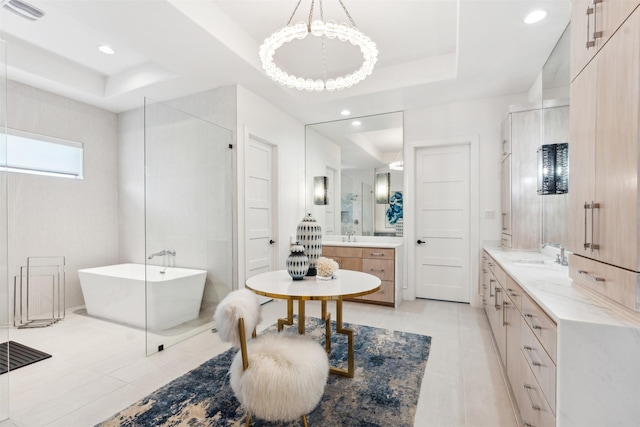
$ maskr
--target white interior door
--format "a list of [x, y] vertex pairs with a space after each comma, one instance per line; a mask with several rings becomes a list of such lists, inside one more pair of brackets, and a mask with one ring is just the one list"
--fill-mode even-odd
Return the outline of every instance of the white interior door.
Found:
[[250, 135], [248, 141], [246, 152], [246, 187], [245, 197], [246, 201], [245, 224], [245, 254], [246, 278], [260, 273], [274, 270], [276, 253], [275, 228], [276, 209], [275, 204], [275, 180], [274, 147], [257, 139]]
[[444, 147], [422, 148], [417, 150], [415, 162], [416, 166], [416, 218], [415, 259], [416, 297], [462, 302], [470, 302], [470, 245], [469, 241], [470, 231], [469, 211], [470, 207], [469, 177], [470, 173], [469, 145], [457, 145]]

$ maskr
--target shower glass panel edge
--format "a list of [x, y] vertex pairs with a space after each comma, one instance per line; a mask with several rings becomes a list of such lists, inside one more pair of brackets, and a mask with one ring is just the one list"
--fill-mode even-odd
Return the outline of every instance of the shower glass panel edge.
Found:
[[144, 108], [144, 142], [145, 288], [146, 354], [150, 355], [211, 328], [213, 312], [219, 300], [231, 290], [233, 277], [233, 214], [232, 132], [206, 120], [162, 103], [146, 98]]
[[[11, 323], [10, 315], [11, 311], [8, 265], [8, 184], [6, 171], [0, 171], [0, 200], [4, 201], [0, 205], [0, 299], [1, 303], [0, 310], [0, 342], [9, 342], [9, 330]], [[5, 41], [0, 39], [0, 152], [1, 162], [6, 164], [7, 154], [6, 134], [7, 114], [7, 78], [6, 45]], [[9, 374], [0, 375], [0, 421], [9, 419]]]

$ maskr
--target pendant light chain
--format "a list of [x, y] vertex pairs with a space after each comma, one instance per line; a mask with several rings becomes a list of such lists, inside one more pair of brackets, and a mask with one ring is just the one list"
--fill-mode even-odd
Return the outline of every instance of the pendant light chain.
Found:
[[[323, 34], [321, 37], [322, 60], [323, 76], [323, 80], [326, 81], [327, 79], [326, 56], [325, 47], [325, 37]], [[320, 19], [324, 22], [323, 6], [322, 1], [323, 0], [319, 0], [320, 12]]]
[[355, 22], [348, 11], [344, 4], [342, 0], [339, 0], [339, 2], [343, 9], [350, 22], [353, 27], [357, 27], [356, 23]]
[[287, 23], [287, 25], [288, 27], [291, 23], [296, 12], [297, 12], [298, 8], [300, 5], [302, 0], [299, 0], [296, 6]]

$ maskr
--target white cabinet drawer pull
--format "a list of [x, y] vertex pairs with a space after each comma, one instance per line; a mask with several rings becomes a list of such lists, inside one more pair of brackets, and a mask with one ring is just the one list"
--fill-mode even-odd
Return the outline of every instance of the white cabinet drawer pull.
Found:
[[531, 314], [527, 313], [528, 314], [524, 314], [524, 316], [530, 319], [530, 323], [533, 329], [541, 330], [543, 329], [542, 326], [537, 325], [533, 323], [533, 318], [535, 317]]
[[529, 352], [529, 357], [533, 366], [538, 366], [538, 367], [542, 366], [541, 363], [534, 360], [532, 354], [533, 348], [528, 346], [525, 346], [523, 347], [525, 351]]
[[601, 277], [595, 276], [588, 273], [588, 271], [584, 270], [578, 270], [578, 273], [584, 275], [589, 279], [596, 282], [605, 282], [605, 279]]
[[532, 409], [535, 410], [539, 411], [541, 409], [539, 405], [535, 403], [534, 402], [531, 394], [531, 390], [536, 388], [528, 384], [524, 384], [524, 387], [527, 393], [531, 406]]

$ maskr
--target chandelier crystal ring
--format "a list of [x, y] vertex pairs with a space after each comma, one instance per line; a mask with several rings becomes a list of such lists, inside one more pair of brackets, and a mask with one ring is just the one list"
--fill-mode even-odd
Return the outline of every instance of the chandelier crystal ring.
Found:
[[[374, 66], [377, 61], [378, 51], [375, 43], [367, 36], [355, 27], [333, 21], [315, 20], [309, 23], [301, 22], [294, 25], [287, 25], [274, 33], [264, 41], [260, 48], [259, 54], [263, 68], [268, 76], [275, 81], [290, 88], [295, 88], [299, 90], [314, 91], [319, 92], [325, 90], [330, 92], [349, 88], [363, 80], [372, 73]], [[325, 37], [332, 40], [337, 39], [342, 42], [349, 42], [353, 45], [359, 47], [363, 57], [363, 63], [358, 69], [346, 75], [322, 79], [305, 78], [288, 73], [274, 63], [274, 56], [277, 50], [286, 43], [306, 38], [310, 34], [316, 37]]]

